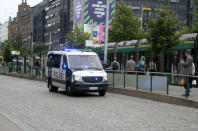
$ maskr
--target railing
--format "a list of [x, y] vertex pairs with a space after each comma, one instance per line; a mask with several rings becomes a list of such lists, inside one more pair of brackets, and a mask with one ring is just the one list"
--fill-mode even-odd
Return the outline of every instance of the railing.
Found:
[[26, 69], [24, 68], [17, 68], [19, 69], [15, 68], [12, 68], [8, 66], [2, 66], [4, 67], [0, 67], [0, 73], [3, 74], [15, 74], [28, 76], [41, 77], [45, 77], [45, 68], [35, 67], [26, 67]]
[[[185, 77], [189, 77], [193, 79], [197, 79], [198, 81], [198, 76], [194, 76], [178, 74], [169, 73], [153, 72], [147, 72], [133, 71], [127, 72], [129, 71], [123, 71], [107, 70], [108, 78], [110, 86], [111, 86], [114, 88], [123, 88], [137, 90], [153, 92], [162, 93], [166, 93], [168, 96], [170, 91], [169, 87], [173, 85], [176, 86], [185, 86], [180, 84], [182, 79]], [[183, 87], [182, 90], [184, 90], [185, 91]], [[194, 84], [193, 86], [195, 86]], [[192, 81], [191, 82], [192, 84]]]

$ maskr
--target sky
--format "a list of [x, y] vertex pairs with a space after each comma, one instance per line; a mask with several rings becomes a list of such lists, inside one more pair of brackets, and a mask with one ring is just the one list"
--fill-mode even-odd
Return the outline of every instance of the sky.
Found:
[[[6, 21], [8, 21], [10, 15], [12, 18], [16, 16], [17, 11], [18, 7], [18, 5], [22, 3], [22, 0], [0, 0], [0, 22], [3, 23]], [[43, 0], [27, 0], [27, 2], [31, 7], [41, 2]]]

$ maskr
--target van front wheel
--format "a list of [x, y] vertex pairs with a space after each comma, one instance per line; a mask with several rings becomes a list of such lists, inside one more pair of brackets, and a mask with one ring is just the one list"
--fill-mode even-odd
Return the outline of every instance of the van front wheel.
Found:
[[105, 96], [106, 92], [107, 91], [99, 91], [99, 96]]
[[72, 93], [71, 86], [69, 84], [66, 88], [66, 91], [67, 95], [72, 96], [73, 96], [73, 91]]

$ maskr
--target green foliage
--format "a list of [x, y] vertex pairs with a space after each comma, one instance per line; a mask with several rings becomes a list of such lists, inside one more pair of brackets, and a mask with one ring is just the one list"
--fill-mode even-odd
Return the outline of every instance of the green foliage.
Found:
[[3, 50], [5, 46], [8, 41], [7, 39], [7, 41], [0, 43], [0, 53], [1, 57], [3, 54]]
[[[152, 51], [154, 55], [159, 55], [161, 51], [165, 52], [165, 53], [169, 52], [172, 48], [179, 44], [179, 37], [182, 36], [180, 35], [186, 31], [180, 32], [177, 31], [181, 28], [182, 23], [178, 21], [177, 15], [174, 14], [169, 12], [168, 7], [164, 7], [166, 8], [162, 8], [158, 9], [157, 15], [157, 19], [153, 20], [155, 19], [150, 20], [149, 25], [147, 37], [148, 42], [152, 45]], [[186, 27], [185, 30], [187, 30]]]
[[135, 39], [139, 40], [143, 38], [143, 31], [141, 29], [141, 22], [139, 17], [133, 15], [133, 11], [131, 7], [126, 5], [123, 1], [121, 3], [117, 3], [117, 7], [115, 15], [115, 18], [113, 20], [112, 27], [109, 31], [109, 41], [111, 42], [115, 42], [117, 43], [122, 41], [135, 40]]
[[[45, 48], [43, 47], [45, 46], [39, 43], [35, 43], [33, 47], [33, 53], [41, 53]], [[29, 51], [30, 53], [30, 50]]]
[[4, 62], [5, 61], [7, 63], [11, 62], [12, 58], [11, 52], [12, 50], [12, 45], [11, 41], [7, 41], [4, 46], [3, 51]]
[[20, 34], [17, 34], [16, 39], [15, 37], [12, 41], [13, 47], [14, 50], [18, 50], [22, 52], [22, 44], [23, 46], [22, 37]]
[[84, 33], [83, 29], [77, 26], [75, 26], [74, 31], [70, 33], [68, 33], [66, 37], [67, 37], [67, 40], [69, 44], [68, 45], [68, 46], [72, 46], [81, 48], [85, 47], [85, 43], [87, 39], [88, 40], [90, 36], [90, 34], [88, 33]]
[[198, 0], [194, 0], [194, 7], [193, 12], [194, 18], [193, 29], [192, 29], [194, 33], [198, 33]]

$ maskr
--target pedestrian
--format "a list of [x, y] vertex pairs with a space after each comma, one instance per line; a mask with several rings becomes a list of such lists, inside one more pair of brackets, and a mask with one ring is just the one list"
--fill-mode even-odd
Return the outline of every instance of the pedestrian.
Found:
[[131, 72], [129, 71], [135, 71], [136, 64], [134, 60], [133, 61], [134, 57], [132, 56], [131, 55], [130, 60], [127, 61], [126, 67], [127, 71]]
[[105, 65], [103, 57], [100, 57], [100, 61], [104, 69], [105, 69]]
[[38, 58], [36, 61], [36, 65], [35, 63], [36, 67], [36, 76], [38, 76], [39, 75], [40, 77], [40, 62]]
[[149, 71], [152, 72], [156, 72], [156, 63], [154, 63], [154, 62], [151, 58], [151, 61], [149, 63]]
[[[181, 62], [179, 62], [178, 65], [178, 74], [182, 74], [183, 72], [183, 64], [182, 66]], [[182, 79], [183, 81], [183, 77], [182, 76], [178, 76], [178, 84], [182, 85], [181, 84]], [[184, 60], [181, 58], [180, 58], [180, 61]]]
[[[186, 61], [182, 60], [181, 63], [182, 64], [184, 68], [183, 69], [183, 74], [186, 75], [192, 75], [192, 67], [193, 59], [190, 54], [190, 52], [191, 51], [187, 50], [185, 52], [186, 59], [187, 57]], [[190, 77], [189, 76], [185, 76], [184, 78], [185, 82], [185, 85], [186, 89], [185, 94], [182, 95], [188, 97], [190, 94], [190, 87], [191, 89], [190, 85], [191, 87], [190, 81]]]
[[114, 57], [114, 60], [111, 64], [112, 69], [115, 70], [119, 70], [120, 69], [120, 65], [118, 61], [117, 63], [117, 57]]
[[144, 56], [141, 56], [140, 60], [136, 66], [136, 70], [140, 72], [137, 74], [144, 75], [144, 73], [146, 65], [145, 63], [146, 59]]

